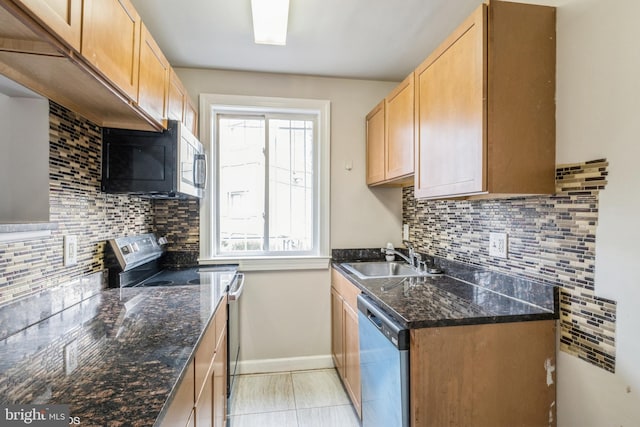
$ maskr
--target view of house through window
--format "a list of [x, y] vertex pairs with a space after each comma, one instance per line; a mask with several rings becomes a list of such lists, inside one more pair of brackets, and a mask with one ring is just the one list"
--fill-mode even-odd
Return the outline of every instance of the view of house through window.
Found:
[[316, 116], [311, 114], [265, 115], [230, 113], [218, 113], [216, 117], [218, 185], [217, 192], [217, 254], [298, 254], [309, 253], [314, 249], [316, 214], [314, 193], [317, 187], [314, 172], [314, 146], [316, 142]]

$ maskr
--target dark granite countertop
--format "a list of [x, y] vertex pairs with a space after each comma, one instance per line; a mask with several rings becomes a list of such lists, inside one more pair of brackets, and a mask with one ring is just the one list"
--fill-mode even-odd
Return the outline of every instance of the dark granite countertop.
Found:
[[558, 319], [558, 287], [490, 271], [473, 266], [437, 258], [433, 258], [429, 261], [445, 270], [446, 275], [399, 278], [381, 278], [361, 279], [341, 265], [345, 262], [379, 260], [379, 251], [369, 253], [365, 250], [334, 253], [333, 266], [379, 305], [385, 311], [405, 327], [412, 329], [432, 327], [539, 320]]
[[[231, 276], [227, 270], [212, 284], [193, 286], [106, 289], [41, 321], [0, 340], [0, 403], [5, 404], [69, 404], [72, 417], [79, 417], [83, 426], [151, 426], [164, 416], [164, 409], [170, 404], [173, 389], [182, 378], [184, 369], [192, 359], [195, 347], [225, 294]], [[77, 354], [77, 367], [71, 359], [72, 352]]]

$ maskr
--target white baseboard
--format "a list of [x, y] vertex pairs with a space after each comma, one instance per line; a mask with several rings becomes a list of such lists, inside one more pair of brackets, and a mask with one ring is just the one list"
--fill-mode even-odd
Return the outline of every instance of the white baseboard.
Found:
[[266, 359], [239, 361], [238, 366], [238, 370], [240, 374], [249, 374], [262, 373], [281, 372], [302, 370], [325, 369], [334, 367], [334, 363], [331, 355], [320, 355], [316, 356], [296, 357], [288, 358]]

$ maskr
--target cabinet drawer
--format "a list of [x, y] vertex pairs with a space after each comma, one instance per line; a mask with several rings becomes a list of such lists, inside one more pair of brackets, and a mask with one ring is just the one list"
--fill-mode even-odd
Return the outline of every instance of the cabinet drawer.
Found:
[[332, 269], [332, 277], [331, 279], [332, 285], [336, 290], [339, 295], [344, 299], [345, 303], [349, 306], [355, 311], [357, 311], [357, 296], [362, 292], [338, 271], [336, 269]]
[[219, 306], [216, 312], [214, 320], [215, 334], [215, 348], [217, 349], [220, 345], [223, 334], [226, 329], [227, 319], [227, 297], [224, 297]]

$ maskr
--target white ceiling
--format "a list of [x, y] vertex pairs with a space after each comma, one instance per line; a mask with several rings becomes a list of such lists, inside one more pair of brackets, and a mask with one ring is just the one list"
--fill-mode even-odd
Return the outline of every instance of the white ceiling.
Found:
[[251, 23], [250, 0], [131, 0], [171, 64], [175, 67], [211, 68], [396, 81], [402, 80], [460, 23], [480, 4], [483, 0], [291, 0], [287, 46], [254, 45]]

